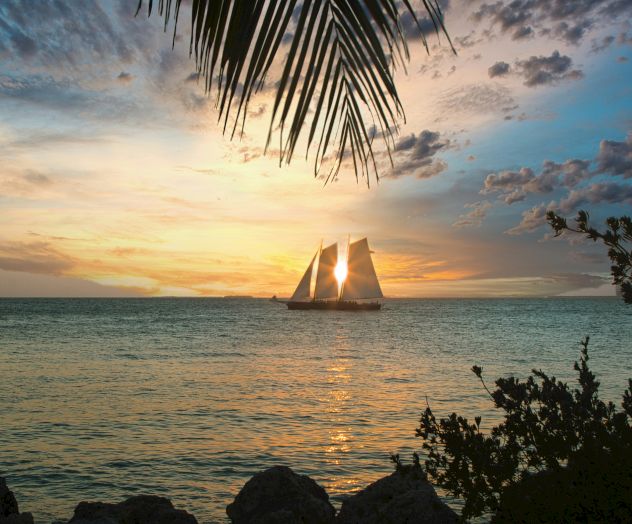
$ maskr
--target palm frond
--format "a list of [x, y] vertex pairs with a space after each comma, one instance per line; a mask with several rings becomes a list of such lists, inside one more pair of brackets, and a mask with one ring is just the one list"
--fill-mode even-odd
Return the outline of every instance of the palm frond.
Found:
[[[419, 21], [409, 0], [192, 0], [190, 53], [195, 57], [197, 70], [204, 78], [207, 92], [216, 91], [219, 116], [225, 133], [243, 132], [251, 97], [262, 89], [275, 58], [284, 64], [277, 82], [266, 147], [270, 147], [273, 133], [278, 131], [280, 143], [280, 163], [290, 163], [300, 137], [305, 136], [306, 156], [315, 149], [314, 175], [321, 174], [324, 164], [329, 165], [328, 173], [323, 175], [326, 183], [336, 178], [344, 158], [351, 155], [357, 178], [363, 177], [369, 185], [372, 173], [379, 179], [373, 141], [379, 131], [390, 158], [399, 123], [405, 116], [393, 78], [395, 66], [404, 66], [410, 55], [400, 22], [402, 13], [408, 10], [420, 28]], [[163, 16], [166, 28], [173, 17], [177, 26], [182, 0], [158, 0], [158, 11]], [[447, 34], [437, 0], [421, 0], [426, 14], [433, 22], [436, 32]], [[289, 38], [288, 52], [281, 56], [283, 42]], [[154, 8], [154, 0], [147, 0], [149, 16]], [[138, 11], [143, 7], [144, 0], [139, 0]], [[424, 33], [421, 39], [428, 50]]]

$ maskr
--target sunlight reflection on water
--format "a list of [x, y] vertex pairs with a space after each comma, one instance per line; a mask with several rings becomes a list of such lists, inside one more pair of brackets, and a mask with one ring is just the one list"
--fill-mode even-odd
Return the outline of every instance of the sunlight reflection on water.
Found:
[[591, 365], [601, 381], [605, 397], [617, 401], [632, 373], [632, 325], [629, 311], [616, 299], [470, 300], [390, 301], [380, 313], [290, 312], [265, 300], [154, 299], [150, 300], [0, 300], [0, 369], [5, 393], [0, 398], [0, 467], [25, 511], [32, 511], [39, 522], [69, 517], [79, 500], [118, 500], [132, 493], [152, 493], [170, 497], [174, 503], [194, 513], [200, 522], [225, 522], [225, 507], [252, 474], [274, 464], [285, 464], [316, 479], [327, 489], [336, 505], [349, 493], [390, 472], [389, 452], [400, 452], [405, 459], [421, 444], [413, 435], [427, 396], [436, 414], [445, 415], [454, 410], [472, 417], [482, 413], [484, 427], [489, 428], [496, 420], [489, 401], [470, 369], [473, 364], [481, 364], [489, 385], [501, 374], [515, 373], [523, 377], [534, 367], [546, 369], [564, 380], [572, 379], [579, 339], [586, 333], [592, 334]]

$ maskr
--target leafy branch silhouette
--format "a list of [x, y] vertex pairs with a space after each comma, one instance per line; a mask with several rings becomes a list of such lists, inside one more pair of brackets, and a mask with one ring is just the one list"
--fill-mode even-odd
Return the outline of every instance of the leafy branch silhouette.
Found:
[[[224, 133], [243, 133], [251, 97], [263, 89], [274, 59], [283, 63], [282, 73], [273, 86], [276, 91], [265, 150], [270, 146], [273, 134], [278, 129], [280, 146], [279, 165], [290, 163], [300, 137], [309, 129], [306, 139], [306, 158], [313, 145], [315, 149], [314, 177], [322, 173], [326, 183], [337, 178], [344, 157], [350, 155], [353, 161], [356, 179], [364, 178], [369, 186], [372, 174], [379, 180], [374, 144], [375, 137], [380, 135], [391, 162], [399, 121], [404, 119], [404, 111], [393, 78], [394, 70], [409, 61], [409, 50], [400, 20], [404, 13], [408, 13], [416, 23], [427, 51], [428, 45], [417, 14], [408, 0], [287, 0], [271, 2], [267, 0], [193, 0], [191, 7], [191, 29], [190, 54], [195, 57], [197, 72], [204, 77], [206, 92], [216, 91], [216, 101]], [[174, 19], [174, 42], [182, 4], [181, 0], [158, 0], [157, 10], [167, 25]], [[436, 0], [421, 0], [437, 35], [443, 33], [454, 51], [445, 27], [441, 10]], [[151, 15], [155, 1], [147, 0], [147, 13]], [[282, 60], [283, 44], [289, 40], [289, 49]], [[139, 0], [137, 14], [142, 8], [145, 0]], [[330, 168], [323, 174], [323, 165]]]
[[602, 233], [589, 225], [589, 213], [580, 209], [575, 220], [576, 226], [572, 227], [567, 224], [567, 220], [552, 211], [547, 212], [547, 220], [555, 232], [555, 236], [559, 236], [566, 231], [583, 234], [588, 238], [596, 242], [600, 239], [608, 249], [608, 255], [612, 263], [611, 272], [613, 279], [613, 284], [619, 287], [623, 299], [626, 304], [632, 304], [632, 244], [632, 219], [626, 215], [619, 218], [611, 217], [606, 220], [607, 230]]

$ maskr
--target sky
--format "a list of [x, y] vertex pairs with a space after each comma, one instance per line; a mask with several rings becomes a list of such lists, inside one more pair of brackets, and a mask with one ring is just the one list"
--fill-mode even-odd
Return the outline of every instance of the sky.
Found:
[[290, 295], [319, 245], [368, 237], [384, 295], [391, 297], [480, 297], [581, 295], [614, 295], [605, 248], [573, 236], [554, 238], [544, 216], [548, 208], [572, 218], [580, 208], [588, 210], [594, 223], [601, 226], [608, 216], [632, 213], [632, 3], [625, 0], [583, 0], [443, 1], [445, 23], [457, 53], [453, 53], [445, 37], [429, 34], [429, 54], [407, 16], [402, 19], [411, 54], [405, 70], [398, 68], [395, 78], [406, 116], [395, 145], [392, 166], [380, 155], [380, 182], [357, 181], [348, 160], [333, 184], [313, 176], [313, 153], [297, 152], [290, 165], [280, 166], [273, 146], [263, 155], [274, 92], [265, 89], [251, 104], [243, 137], [223, 136], [213, 97], [206, 94], [189, 53], [188, 22], [181, 23], [172, 49], [173, 26], [164, 31], [160, 16], [135, 15], [137, 0], [97, 0], [80, 4], [70, 0], [1, 1], [0, 10], [0, 296], [161, 296]]

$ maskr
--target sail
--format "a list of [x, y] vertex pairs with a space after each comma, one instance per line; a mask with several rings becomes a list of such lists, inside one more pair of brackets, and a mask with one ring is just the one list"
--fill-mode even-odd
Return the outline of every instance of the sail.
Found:
[[291, 298], [292, 301], [296, 301], [309, 300], [311, 297], [311, 292], [310, 288], [313, 266], [317, 253], [315, 253], [308, 267], [298, 285], [294, 293]]
[[382, 298], [383, 296], [371, 258], [367, 238], [349, 244], [348, 260], [347, 264], [348, 268], [348, 274], [343, 286], [341, 300], [350, 300], [376, 298]]
[[317, 273], [315, 291], [315, 298], [319, 299], [338, 298], [338, 284], [334, 274], [334, 270], [337, 263], [337, 244], [335, 243], [321, 250]]

